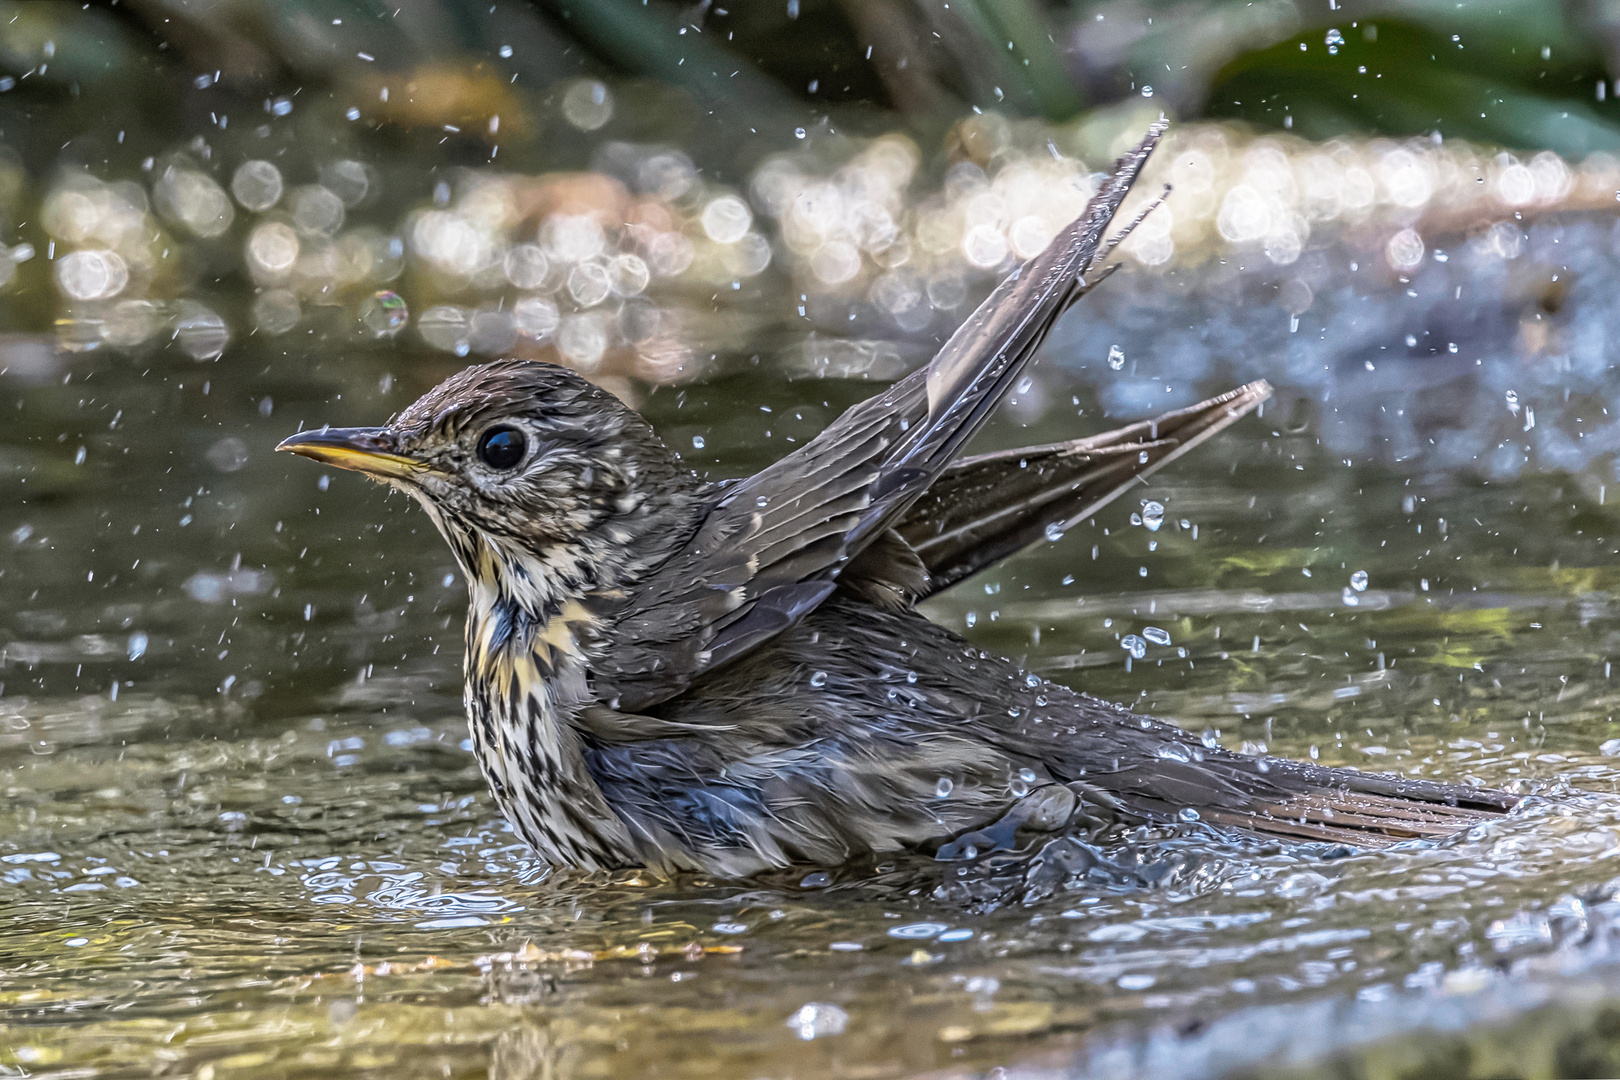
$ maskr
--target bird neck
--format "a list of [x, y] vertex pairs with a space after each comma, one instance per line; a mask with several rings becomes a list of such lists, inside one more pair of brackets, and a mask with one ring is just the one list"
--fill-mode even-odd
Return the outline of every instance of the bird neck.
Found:
[[555, 550], [541, 556], [525, 551], [503, 550], [488, 540], [462, 564], [469, 582], [469, 608], [466, 629], [465, 700], [475, 753], [501, 808], [523, 839], [548, 861], [591, 870], [638, 864], [626, 826], [612, 810], [588, 769], [572, 718], [588, 701], [585, 648], [593, 636], [596, 621], [584, 602], [597, 586], [596, 574], [581, 553]]
[[538, 543], [497, 536], [448, 519], [427, 499], [422, 500], [452, 549], [469, 586], [465, 665], [465, 701], [475, 753], [492, 792], [521, 837], [549, 862], [588, 869], [634, 866], [642, 862], [624, 822], [615, 814], [587, 766], [574, 720], [592, 700], [587, 678], [588, 653], [599, 639], [599, 617], [593, 613], [593, 597], [615, 594], [665, 558], [695, 530], [698, 501], [690, 492], [678, 491], [659, 500], [637, 499], [620, 502], [617, 514], [569, 540]]

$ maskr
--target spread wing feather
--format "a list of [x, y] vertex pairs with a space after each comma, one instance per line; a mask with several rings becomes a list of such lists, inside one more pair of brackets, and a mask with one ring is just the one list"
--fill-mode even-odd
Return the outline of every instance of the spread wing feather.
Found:
[[1090, 516], [1140, 480], [1235, 422], [1270, 396], [1271, 386], [1261, 380], [1184, 409], [1096, 436], [961, 459], [946, 469], [895, 528], [922, 560], [929, 576], [920, 601], [1046, 537], [1049, 527], [1063, 532]]
[[1101, 278], [1086, 279], [1110, 223], [1165, 128], [1161, 121], [1119, 165], [1082, 214], [1041, 253], [1003, 281], [926, 367], [852, 408], [804, 447], [755, 475], [724, 490], [688, 545], [602, 614], [607, 638], [590, 667], [597, 697], [625, 709], [643, 709], [684, 691], [698, 675], [745, 654], [805, 616], [832, 592], [841, 568], [898, 521], [959, 452], [1017, 380], [1061, 312]]

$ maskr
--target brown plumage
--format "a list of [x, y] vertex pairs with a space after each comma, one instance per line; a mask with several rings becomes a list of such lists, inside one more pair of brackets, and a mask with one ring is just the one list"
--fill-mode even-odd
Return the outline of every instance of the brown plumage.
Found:
[[926, 367], [850, 410], [804, 447], [752, 477], [718, 486], [696, 479], [633, 411], [570, 372], [541, 363], [501, 362], [460, 372], [382, 428], [310, 431], [281, 447], [370, 475], [417, 497], [447, 539], [470, 585], [465, 693], [476, 754], [497, 799], [521, 835], [549, 860], [586, 869], [638, 865], [736, 875], [797, 863], [827, 864], [910, 847], [958, 859], [1079, 821], [1193, 820], [1281, 836], [1373, 846], [1451, 832], [1512, 807], [1509, 794], [1236, 754], [1202, 746], [1179, 729], [1049, 682], [973, 647], [915, 611], [917, 601], [1083, 519], [1134, 482], [1243, 416], [1270, 393], [1264, 383], [1103, 436], [964, 459], [959, 453], [1027, 367], [1057, 316], [1107, 274], [1092, 272], [1108, 226], [1162, 130], [1158, 125], [1101, 188], [1084, 215], [999, 287]]

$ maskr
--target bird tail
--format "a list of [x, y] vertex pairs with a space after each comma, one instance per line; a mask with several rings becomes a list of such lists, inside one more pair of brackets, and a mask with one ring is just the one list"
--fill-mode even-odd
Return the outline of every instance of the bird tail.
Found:
[[1203, 745], [1182, 729], [1081, 694], [1077, 718], [1088, 728], [1067, 739], [1047, 763], [1056, 777], [1097, 788], [1117, 799], [1130, 816], [1157, 821], [1195, 820], [1270, 836], [1345, 844], [1358, 847], [1382, 847], [1412, 839], [1442, 837], [1505, 814], [1520, 801], [1508, 792], [1239, 753]]

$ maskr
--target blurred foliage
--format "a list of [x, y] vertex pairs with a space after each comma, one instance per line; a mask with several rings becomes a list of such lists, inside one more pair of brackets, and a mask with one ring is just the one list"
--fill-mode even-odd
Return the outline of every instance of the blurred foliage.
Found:
[[[511, 0], [491, 5], [483, 0], [185, 0], [3, 0], [0, 4], [0, 85], [33, 107], [57, 97], [87, 95], [154, 123], [197, 118], [184, 93], [194, 75], [217, 72], [224, 87], [242, 96], [349, 91], [382, 73], [480, 64], [488, 80], [532, 94], [577, 76], [648, 79], [683, 92], [712, 126], [780, 137], [824, 114], [846, 125], [903, 120], [935, 132], [971, 108], [1060, 119], [1122, 99], [1150, 97], [1178, 118], [1229, 116], [1318, 138], [1351, 131], [1407, 135], [1434, 131], [1526, 150], [1553, 149], [1570, 156], [1620, 148], [1620, 110], [1612, 80], [1620, 66], [1620, 10], [1605, 0], [1337, 0], [1046, 0], [697, 0]], [[0, 121], [20, 105], [0, 97]]]

